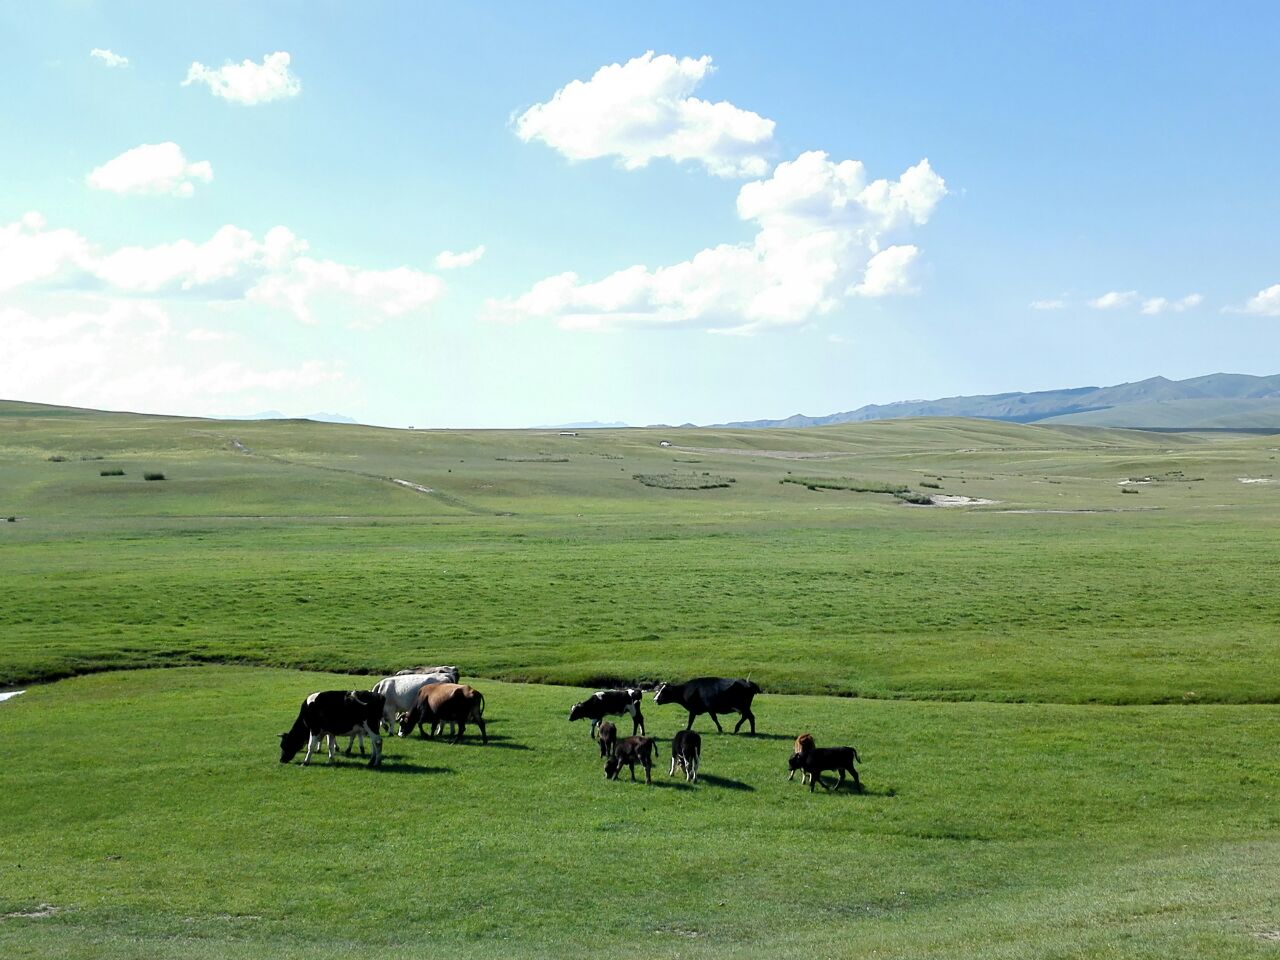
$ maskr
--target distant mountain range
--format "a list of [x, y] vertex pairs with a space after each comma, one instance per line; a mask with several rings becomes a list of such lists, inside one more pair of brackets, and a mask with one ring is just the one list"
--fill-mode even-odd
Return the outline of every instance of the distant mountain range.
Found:
[[882, 405], [869, 405], [850, 411], [815, 417], [798, 414], [781, 420], [742, 421], [717, 425], [728, 427], [805, 427], [913, 417], [973, 417], [1021, 423], [1046, 423], [1160, 429], [1280, 429], [1280, 374], [1266, 377], [1220, 373], [1178, 381], [1159, 376], [1137, 382], [1105, 387], [1082, 387], [1045, 391], [903, 401]]

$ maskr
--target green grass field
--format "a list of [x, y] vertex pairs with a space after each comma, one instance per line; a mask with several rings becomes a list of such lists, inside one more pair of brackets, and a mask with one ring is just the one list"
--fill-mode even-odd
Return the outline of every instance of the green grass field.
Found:
[[[412, 956], [433, 948], [464, 956], [1265, 957], [1278, 950], [1280, 663], [1280, 483], [1241, 483], [1273, 479], [1280, 438], [1149, 433], [952, 420], [898, 421], [804, 430], [409, 431], [291, 422], [221, 422], [96, 413], [0, 403], [0, 685], [39, 684], [1, 707], [0, 955], [22, 957], [269, 957]], [[386, 768], [279, 765], [275, 739], [310, 690], [370, 684], [367, 676], [426, 661], [459, 663], [486, 696], [496, 741], [487, 747], [389, 739]], [[679, 679], [705, 673], [750, 676], [762, 685], [759, 738], [717, 736], [703, 719], [705, 783], [686, 789], [660, 773], [661, 787], [604, 782], [586, 726], [564, 721], [581, 688], [613, 680]], [[861, 750], [867, 795], [815, 794], [785, 779], [790, 739], [803, 729]], [[787, 477], [964, 496], [996, 501], [982, 506], [910, 506], [885, 493], [807, 487]], [[726, 487], [675, 489], [638, 482], [636, 475], [733, 479]], [[666, 741], [681, 717], [645, 702], [651, 727]]]

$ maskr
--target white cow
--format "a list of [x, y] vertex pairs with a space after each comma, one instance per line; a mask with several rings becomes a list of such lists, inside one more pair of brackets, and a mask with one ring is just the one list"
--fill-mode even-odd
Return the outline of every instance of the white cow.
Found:
[[456, 675], [443, 672], [398, 675], [382, 679], [373, 687], [373, 691], [385, 697], [384, 720], [389, 732], [394, 729], [397, 714], [408, 712], [415, 704], [419, 691], [424, 687], [432, 684], [456, 682]]

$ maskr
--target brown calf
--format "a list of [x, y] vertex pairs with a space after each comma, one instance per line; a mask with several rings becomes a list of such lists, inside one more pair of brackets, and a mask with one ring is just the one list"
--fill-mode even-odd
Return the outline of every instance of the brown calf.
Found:
[[615, 724], [606, 720], [599, 723], [597, 734], [601, 757], [606, 758], [612, 756], [616, 750], [617, 740], [617, 729]]
[[636, 780], [635, 766], [638, 762], [644, 767], [646, 784], [652, 784], [651, 771], [654, 754], [658, 751], [655, 738], [643, 736], [632, 736], [617, 742], [615, 754], [606, 760], [604, 771], [606, 779], [618, 779], [621, 768], [624, 764], [630, 768], [632, 782]]

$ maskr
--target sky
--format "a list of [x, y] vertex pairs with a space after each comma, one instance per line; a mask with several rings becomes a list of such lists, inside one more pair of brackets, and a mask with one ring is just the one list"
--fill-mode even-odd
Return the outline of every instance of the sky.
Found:
[[895, 400], [1118, 383], [1157, 376], [1280, 372], [1280, 58], [1274, 56], [1280, 9], [1275, 3], [531, 3], [227, 2], [213, 4], [0, 0], [0, 398], [197, 416], [332, 412], [386, 427], [519, 427], [596, 420], [636, 425], [821, 415]]

